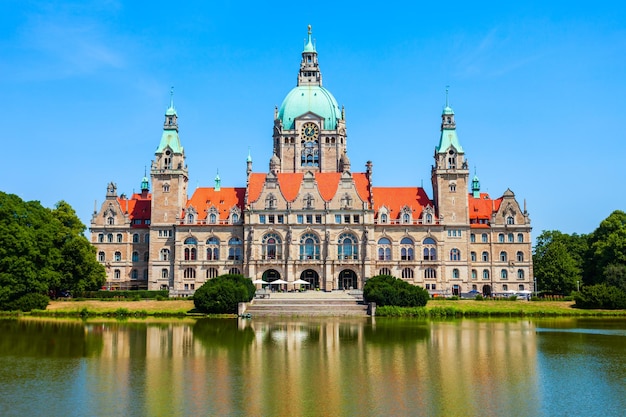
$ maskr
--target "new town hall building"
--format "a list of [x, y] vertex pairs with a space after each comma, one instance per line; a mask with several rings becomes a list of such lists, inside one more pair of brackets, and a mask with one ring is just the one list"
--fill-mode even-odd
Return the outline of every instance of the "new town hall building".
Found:
[[99, 261], [106, 266], [108, 288], [168, 289], [174, 294], [190, 294], [207, 280], [222, 274], [240, 273], [252, 279], [295, 281], [301, 279], [322, 290], [362, 288], [367, 278], [380, 274], [390, 274], [426, 289], [433, 294], [457, 294], [474, 290], [485, 294], [532, 290], [531, 226], [529, 216], [509, 189], [498, 199], [481, 192], [478, 177], [471, 179], [464, 148], [457, 137], [454, 111], [446, 104], [441, 117], [441, 134], [435, 149], [431, 175], [433, 194], [431, 199], [422, 187], [378, 187], [373, 184], [373, 163], [368, 161], [363, 172], [354, 172], [347, 151], [347, 131], [344, 111], [329, 91], [323, 87], [317, 52], [309, 29], [308, 40], [304, 48], [296, 87], [291, 90], [275, 113], [273, 125], [273, 153], [266, 172], [253, 172], [250, 155], [246, 161], [247, 182], [245, 187], [222, 187], [218, 176], [213, 187], [199, 187], [188, 197], [188, 170], [179, 134], [177, 114], [172, 101], [166, 112], [162, 136], [150, 169], [150, 178], [143, 178], [140, 192], [129, 197], [118, 194], [114, 182], [108, 185], [105, 202], [93, 214], [90, 230]]

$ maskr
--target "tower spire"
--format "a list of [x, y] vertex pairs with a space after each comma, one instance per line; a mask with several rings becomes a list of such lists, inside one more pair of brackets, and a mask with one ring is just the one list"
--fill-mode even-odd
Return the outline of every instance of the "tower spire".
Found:
[[215, 179], [215, 188], [214, 186], [215, 191], [220, 191], [221, 185], [221, 180], [219, 174], [219, 170], [218, 168], [217, 173]]
[[297, 85], [300, 86], [308, 85], [313, 86], [322, 86], [322, 80], [321, 73], [319, 69], [317, 53], [315, 46], [312, 40], [312, 32], [311, 25], [308, 25], [307, 40], [302, 53], [302, 58]]

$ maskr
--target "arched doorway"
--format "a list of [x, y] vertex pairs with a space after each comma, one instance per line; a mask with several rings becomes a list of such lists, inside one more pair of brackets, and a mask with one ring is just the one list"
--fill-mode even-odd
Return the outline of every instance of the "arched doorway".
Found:
[[262, 279], [267, 282], [270, 283], [276, 280], [280, 279], [280, 277], [281, 277], [279, 272], [273, 269], [269, 269], [264, 272], [262, 276]]
[[311, 269], [307, 269], [301, 273], [300, 279], [301, 279], [310, 283], [309, 288], [311, 289], [315, 289], [320, 287], [319, 276], [319, 274], [315, 271]]
[[492, 292], [491, 286], [489, 285], [483, 285], [482, 292], [484, 297], [485, 296], [491, 296]]
[[341, 290], [354, 289], [358, 288], [357, 277], [356, 273], [351, 270], [347, 269], [340, 272], [338, 280], [338, 288]]

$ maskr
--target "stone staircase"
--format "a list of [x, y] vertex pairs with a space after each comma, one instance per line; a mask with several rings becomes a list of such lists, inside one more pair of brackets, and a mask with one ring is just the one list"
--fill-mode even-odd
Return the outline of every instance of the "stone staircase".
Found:
[[259, 317], [275, 316], [308, 317], [314, 316], [319, 317], [325, 316], [330, 317], [346, 316], [355, 317], [368, 317], [368, 306], [362, 302], [362, 298], [358, 294], [352, 295], [341, 291], [328, 293], [316, 291], [309, 291], [302, 293], [270, 293], [268, 298], [256, 298], [246, 305], [245, 311], [241, 314], [246, 316]]

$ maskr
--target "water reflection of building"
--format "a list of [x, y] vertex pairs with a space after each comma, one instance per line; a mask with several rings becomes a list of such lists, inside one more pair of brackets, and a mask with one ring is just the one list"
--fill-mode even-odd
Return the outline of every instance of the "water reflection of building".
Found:
[[[142, 180], [141, 192], [130, 196], [118, 195], [115, 183], [108, 184], [104, 203], [94, 212], [90, 227], [93, 244], [97, 246], [98, 260], [106, 266], [108, 287], [167, 289], [180, 294], [190, 294], [208, 279], [226, 273], [241, 273], [254, 279], [295, 281], [301, 279], [324, 290], [361, 288], [368, 277], [387, 273], [436, 293], [456, 294], [473, 290], [485, 293], [530, 290], [532, 277], [530, 219], [524, 203], [522, 207], [510, 189], [495, 199], [481, 191], [477, 175], [470, 180], [469, 163], [457, 134], [455, 115], [447, 100], [441, 114], [440, 137], [427, 140], [434, 148], [434, 164], [431, 169], [432, 197], [421, 187], [383, 187], [374, 185], [372, 161], [365, 162], [365, 172], [356, 172], [348, 157], [346, 116], [329, 90], [323, 87], [317, 52], [310, 30], [303, 50], [297, 83], [274, 114], [272, 152], [267, 171], [253, 172], [251, 155], [245, 161], [246, 187], [222, 187], [218, 176], [213, 187], [199, 187], [188, 197], [189, 178], [173, 100], [165, 114], [163, 131], [149, 175]], [[378, 131], [386, 147], [393, 139]], [[411, 125], [411, 121], [389, 121]], [[359, 146], [359, 138], [355, 138], [352, 146]], [[405, 166], [396, 175], [404, 175]]]

